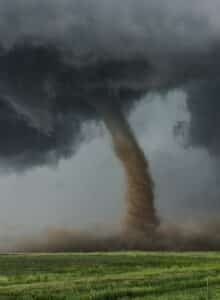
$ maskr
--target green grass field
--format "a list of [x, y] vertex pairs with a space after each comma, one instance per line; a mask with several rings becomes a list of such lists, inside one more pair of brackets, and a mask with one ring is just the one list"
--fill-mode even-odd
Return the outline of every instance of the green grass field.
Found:
[[145, 299], [152, 300], [193, 300], [220, 299], [220, 253], [155, 253], [132, 252], [113, 253], [75, 254], [56, 254], [0, 255], [0, 300], [10, 300], [14, 299], [31, 300], [35, 299], [46, 300], [55, 300], [91, 299], [96, 300], [109, 299], [132, 299], [141, 300]]

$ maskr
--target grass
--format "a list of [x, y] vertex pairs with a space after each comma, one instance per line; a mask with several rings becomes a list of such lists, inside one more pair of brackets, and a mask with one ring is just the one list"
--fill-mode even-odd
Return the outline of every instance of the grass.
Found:
[[220, 253], [155, 253], [133, 252], [119, 252], [117, 253], [69, 254], [18, 254], [0, 255], [0, 300], [108, 300], [116, 299], [157, 300], [209, 300], [220, 299]]

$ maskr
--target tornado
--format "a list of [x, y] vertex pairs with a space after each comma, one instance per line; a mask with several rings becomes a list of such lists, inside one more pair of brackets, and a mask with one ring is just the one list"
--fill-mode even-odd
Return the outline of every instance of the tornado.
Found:
[[135, 135], [125, 116], [122, 111], [114, 109], [114, 107], [110, 105], [99, 105], [98, 109], [107, 128], [111, 135], [115, 154], [121, 163], [124, 170], [126, 182], [126, 190], [125, 194], [126, 212], [122, 222], [123, 228], [128, 233], [133, 232], [140, 233], [151, 232], [159, 224], [154, 201], [154, 185], [150, 171], [149, 163], [135, 136]]

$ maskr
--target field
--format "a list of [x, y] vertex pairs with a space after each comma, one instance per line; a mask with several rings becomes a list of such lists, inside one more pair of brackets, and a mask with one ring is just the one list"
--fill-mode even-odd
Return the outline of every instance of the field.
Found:
[[0, 300], [12, 300], [16, 299], [25, 300], [58, 300], [89, 299], [98, 300], [107, 299], [166, 300], [203, 300], [220, 299], [220, 253], [155, 253], [133, 252], [120, 252], [114, 253], [74, 254], [12, 254], [0, 256]]

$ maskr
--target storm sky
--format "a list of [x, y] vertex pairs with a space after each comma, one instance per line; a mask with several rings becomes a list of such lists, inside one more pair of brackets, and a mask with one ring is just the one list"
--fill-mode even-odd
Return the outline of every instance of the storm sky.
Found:
[[0, 6], [0, 157], [1, 170], [0, 225], [20, 228], [29, 226], [37, 228], [52, 224], [71, 226], [89, 226], [101, 223], [117, 224], [123, 208], [123, 181], [122, 172], [112, 152], [110, 140], [102, 121], [101, 109], [113, 110], [116, 115], [120, 111], [127, 115], [149, 160], [156, 186], [156, 204], [162, 217], [169, 218], [202, 216], [206, 213], [218, 215], [219, 207], [219, 173], [218, 169], [220, 149], [219, 135], [220, 117], [220, 24], [218, 13], [220, 6], [219, 1], [191, 0], [186, 1], [172, 0], [137, 1], [127, 0], [84, 0], [64, 1], [46, 0], [2, 0]]

